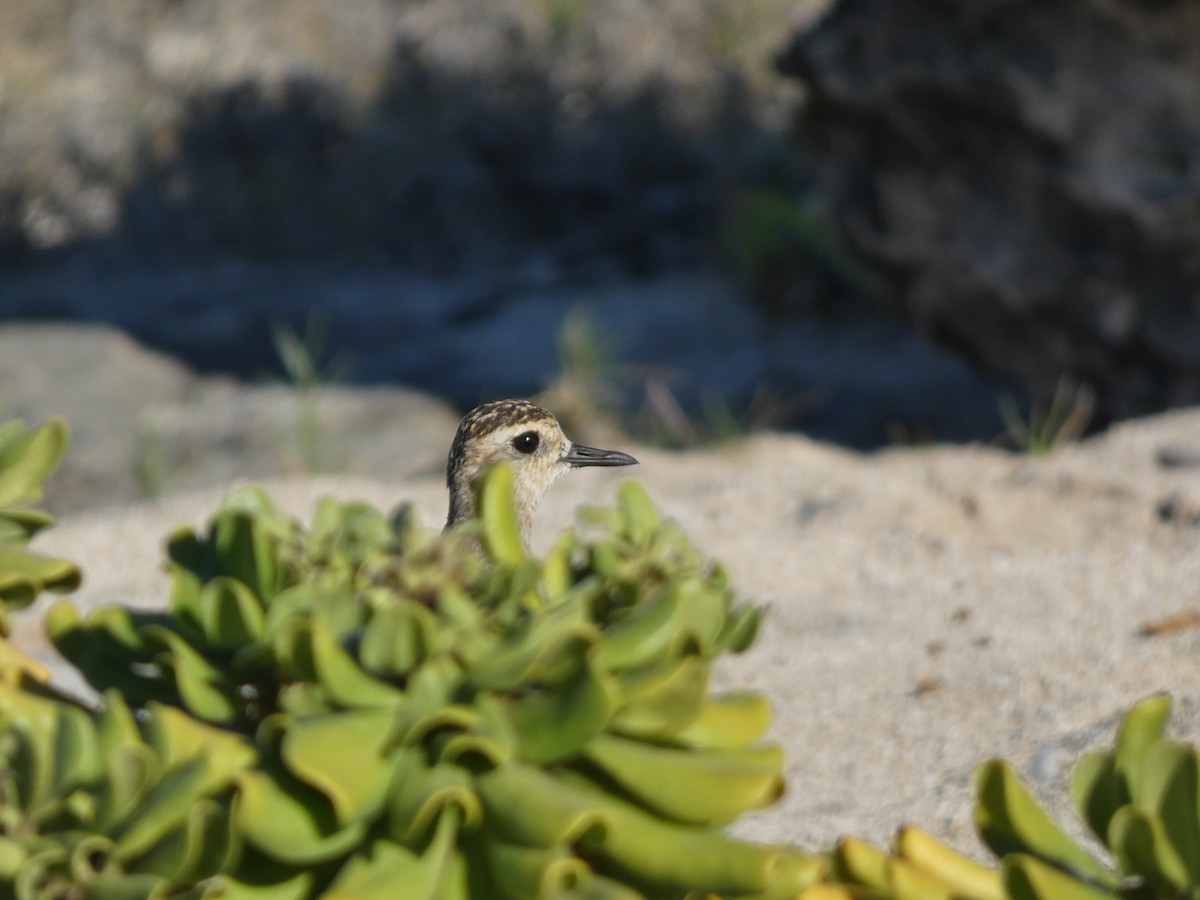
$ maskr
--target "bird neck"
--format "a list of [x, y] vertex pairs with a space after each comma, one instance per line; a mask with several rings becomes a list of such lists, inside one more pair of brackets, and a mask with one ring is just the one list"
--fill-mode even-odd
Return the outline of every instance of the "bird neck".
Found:
[[[446, 528], [477, 518], [476, 490], [469, 481], [464, 480], [451, 486], [449, 507]], [[519, 533], [523, 544], [528, 548], [532, 526], [533, 514], [540, 496], [534, 497], [519, 484], [515, 484], [513, 497]]]

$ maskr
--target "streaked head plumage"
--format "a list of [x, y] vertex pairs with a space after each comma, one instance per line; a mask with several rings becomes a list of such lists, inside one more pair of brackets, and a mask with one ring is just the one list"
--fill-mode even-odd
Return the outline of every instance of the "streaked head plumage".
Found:
[[546, 409], [525, 400], [501, 400], [477, 406], [461, 420], [449, 453], [447, 463], [447, 484], [451, 495], [447, 526], [473, 518], [475, 514], [473, 484], [481, 471], [497, 462], [506, 461], [514, 468], [514, 498], [522, 531], [527, 540], [534, 509], [552, 484], [567, 470], [587, 466], [621, 466], [635, 464], [638, 460], [618, 451], [607, 451], [575, 444], [566, 437], [556, 418]]

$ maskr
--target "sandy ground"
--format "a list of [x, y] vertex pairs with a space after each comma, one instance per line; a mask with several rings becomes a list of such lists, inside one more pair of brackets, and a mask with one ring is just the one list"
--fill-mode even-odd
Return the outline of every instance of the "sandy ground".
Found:
[[[720, 664], [718, 686], [753, 686], [769, 694], [777, 712], [772, 736], [787, 747], [789, 791], [777, 807], [738, 823], [740, 834], [821, 848], [846, 832], [885, 842], [901, 823], [914, 822], [972, 851], [970, 771], [983, 759], [997, 755], [1013, 760], [1045, 799], [1063, 810], [1069, 766], [1082, 750], [1109, 742], [1122, 711], [1139, 698], [1164, 689], [1176, 696], [1175, 734], [1200, 739], [1196, 667], [1200, 629], [1183, 628], [1158, 637], [1143, 637], [1141, 627], [1200, 607], [1200, 412], [1186, 412], [1124, 425], [1098, 439], [1064, 449], [1049, 458], [1014, 457], [983, 448], [898, 449], [871, 456], [855, 455], [792, 436], [759, 436], [730, 449], [672, 454], [632, 448], [644, 462], [636, 472], [668, 516], [678, 519], [706, 551], [727, 564], [743, 594], [772, 607], [763, 635], [751, 651]], [[79, 560], [87, 576], [78, 603], [156, 605], [165, 597], [160, 548], [163, 535], [180, 523], [202, 524], [224, 491], [208, 491], [65, 518], [38, 545]], [[409, 498], [432, 527], [444, 518], [444, 488], [435, 478], [388, 484], [349, 479], [293, 480], [269, 485], [281, 506], [303, 515], [323, 493], [386, 505]], [[544, 548], [580, 502], [611, 502], [616, 483], [629, 472], [585, 471], [556, 486], [541, 512], [534, 545]], [[37, 647], [37, 626], [26, 618], [17, 639]]]

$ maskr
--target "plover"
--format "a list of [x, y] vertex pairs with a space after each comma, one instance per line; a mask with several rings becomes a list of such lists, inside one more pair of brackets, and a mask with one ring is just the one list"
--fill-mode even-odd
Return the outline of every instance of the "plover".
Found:
[[574, 443], [565, 436], [556, 418], [546, 409], [523, 400], [502, 400], [480, 405], [467, 414], [459, 424], [447, 461], [447, 485], [451, 494], [446, 528], [475, 517], [475, 500], [472, 485], [478, 474], [491, 463], [503, 460], [512, 464], [514, 498], [522, 539], [528, 544], [534, 510], [546, 492], [559, 477], [570, 469], [591, 466], [622, 466], [638, 464], [635, 458], [623, 452], [593, 448]]

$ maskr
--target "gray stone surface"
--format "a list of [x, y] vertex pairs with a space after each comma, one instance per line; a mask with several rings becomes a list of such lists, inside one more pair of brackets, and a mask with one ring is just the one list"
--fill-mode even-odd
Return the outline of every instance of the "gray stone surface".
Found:
[[163, 355], [145, 349], [121, 333], [104, 326], [54, 324], [0, 327], [0, 393], [5, 415], [37, 423], [52, 415], [66, 415], [74, 434], [71, 449], [46, 493], [52, 510], [71, 510], [249, 478], [331, 470], [386, 479], [441, 471], [444, 467], [446, 429], [452, 432], [460, 416], [448, 406], [417, 392], [394, 388], [354, 389], [325, 385], [308, 394], [282, 384], [243, 385], [224, 377], [200, 377]]

